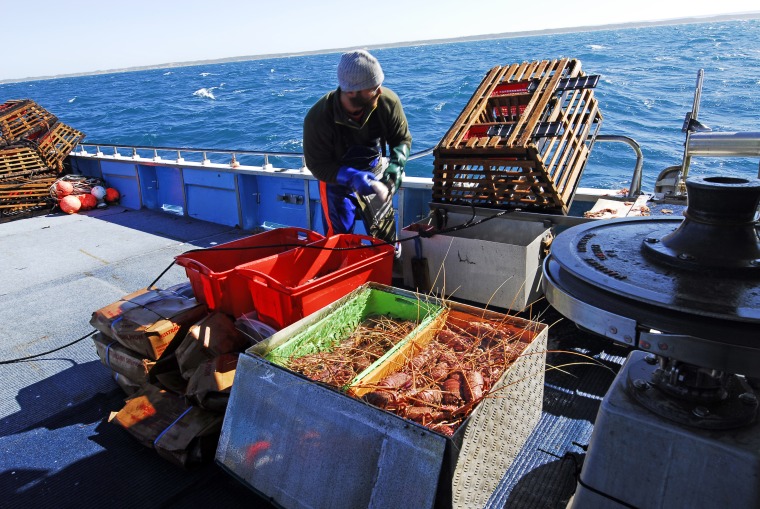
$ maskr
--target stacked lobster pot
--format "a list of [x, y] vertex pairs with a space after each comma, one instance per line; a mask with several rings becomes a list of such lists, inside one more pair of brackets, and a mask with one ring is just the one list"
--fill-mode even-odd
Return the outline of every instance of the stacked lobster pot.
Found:
[[0, 105], [0, 212], [3, 216], [12, 215], [31, 210], [52, 207], [56, 203], [55, 198], [50, 196], [50, 188], [64, 170], [63, 161], [75, 146], [84, 138], [84, 134], [59, 121], [57, 117], [29, 99], [23, 100], [10, 100]]
[[[401, 238], [418, 237], [413, 248], [404, 252], [404, 283], [421, 291], [431, 291], [505, 309], [522, 310], [540, 294], [540, 261], [551, 239], [551, 215], [568, 215], [574, 194], [602, 121], [594, 92], [599, 76], [583, 74], [580, 61], [573, 58], [498, 66], [489, 71], [452, 126], [434, 149], [433, 200], [430, 217], [403, 230]], [[503, 220], [481, 224], [480, 220], [495, 216]], [[438, 234], [462, 225], [455, 233]], [[465, 262], [468, 270], [459, 270]]]
[[241, 354], [217, 449], [216, 462], [245, 485], [282, 507], [482, 507], [491, 496], [541, 416], [547, 331], [543, 324], [370, 282], [331, 304], [281, 330]]

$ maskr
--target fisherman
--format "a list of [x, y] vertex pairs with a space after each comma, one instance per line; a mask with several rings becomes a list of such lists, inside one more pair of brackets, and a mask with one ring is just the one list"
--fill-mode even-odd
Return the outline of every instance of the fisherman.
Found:
[[[367, 225], [366, 209], [363, 196], [387, 194], [389, 200], [402, 183], [405, 164], [410, 152], [412, 139], [401, 103], [397, 95], [388, 88], [382, 87], [384, 73], [377, 59], [367, 51], [355, 50], [343, 54], [338, 65], [337, 74], [339, 88], [328, 93], [315, 103], [305, 117], [303, 130], [305, 163], [314, 176], [319, 179], [325, 234], [353, 233], [357, 212]], [[390, 217], [379, 230], [367, 231], [381, 239], [392, 243], [397, 239], [393, 209], [390, 207]], [[378, 183], [386, 184], [387, 188], [378, 189]]]

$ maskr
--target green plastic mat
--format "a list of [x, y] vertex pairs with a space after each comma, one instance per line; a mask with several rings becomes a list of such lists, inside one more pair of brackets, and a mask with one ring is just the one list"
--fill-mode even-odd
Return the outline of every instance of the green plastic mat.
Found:
[[415, 336], [440, 314], [443, 308], [437, 304], [372, 288], [365, 288], [316, 322], [305, 324], [303, 328], [296, 331], [288, 341], [265, 354], [264, 358], [273, 363], [287, 367], [289, 360], [311, 354], [329, 351], [349, 337], [364, 320], [371, 316], [386, 316], [393, 319], [414, 321], [418, 324], [410, 333], [363, 372], [356, 376], [352, 382], [360, 379], [382, 362], [405, 343]]

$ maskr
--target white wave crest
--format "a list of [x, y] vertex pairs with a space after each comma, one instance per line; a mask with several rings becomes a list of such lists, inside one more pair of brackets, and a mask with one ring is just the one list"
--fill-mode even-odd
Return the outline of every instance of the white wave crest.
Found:
[[200, 76], [205, 77], [206, 77], [212, 74], [213, 73], [207, 72], [202, 72], [201, 71]]
[[593, 51], [597, 51], [607, 49], [607, 47], [603, 45], [593, 44], [591, 44], [587, 46]]
[[167, 76], [172, 74], [172, 72], [170, 71], [168, 71], [162, 74], [165, 76]]
[[202, 88], [198, 90], [196, 90], [193, 94], [193, 96], [201, 97], [210, 99], [215, 100], [215, 95], [214, 97], [213, 90], [218, 87], [212, 87], [210, 88]]
[[73, 103], [77, 98], [76, 96], [72, 98], [67, 102], [69, 103]]

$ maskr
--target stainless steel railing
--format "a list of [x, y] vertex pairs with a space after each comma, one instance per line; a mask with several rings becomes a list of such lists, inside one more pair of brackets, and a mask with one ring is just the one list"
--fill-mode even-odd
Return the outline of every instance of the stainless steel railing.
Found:
[[[72, 156], [105, 156], [121, 158], [140, 158], [168, 164], [182, 164], [190, 161], [204, 166], [212, 164], [228, 166], [234, 168], [254, 160], [264, 169], [274, 169], [271, 160], [278, 159], [283, 165], [282, 169], [293, 169], [306, 170], [303, 153], [205, 148], [191, 148], [139, 146], [98, 143], [81, 143], [74, 149]], [[639, 144], [631, 137], [619, 135], [597, 135], [594, 142], [611, 143], [623, 143], [629, 145], [635, 152], [636, 160], [627, 197], [632, 198], [641, 194], [642, 179], [643, 155]], [[410, 155], [409, 161], [432, 155], [434, 146]], [[288, 166], [287, 161], [296, 161]]]
[[[221, 149], [209, 148], [186, 148], [155, 146], [140, 146], [97, 143], [80, 143], [74, 150], [73, 155], [82, 155], [111, 156], [133, 158], [139, 157], [157, 161], [181, 163], [189, 160], [203, 164], [215, 163], [220, 164], [228, 164], [232, 167], [239, 165], [241, 158], [259, 158], [262, 162], [261, 166], [266, 169], [272, 169], [271, 159], [296, 160], [301, 165], [297, 168], [305, 168], [305, 161], [302, 153]], [[409, 160], [413, 160], [432, 154], [432, 147], [410, 155]]]

